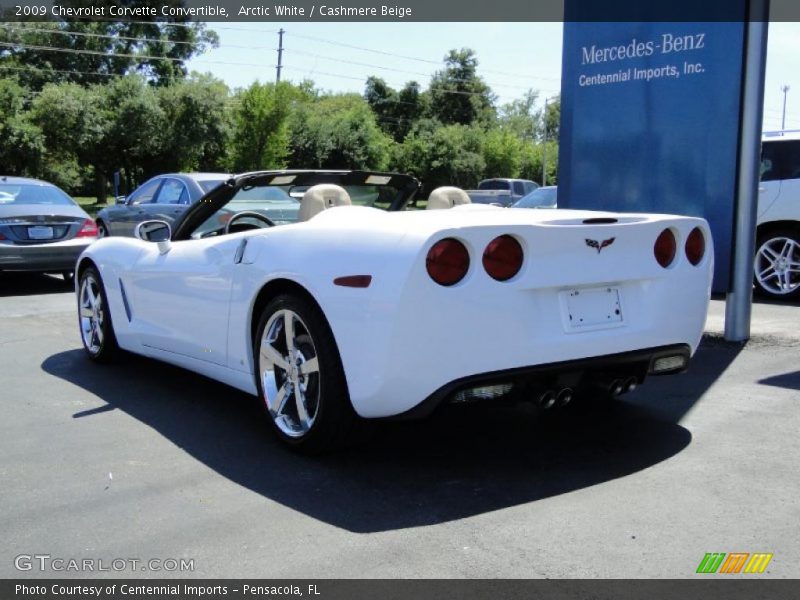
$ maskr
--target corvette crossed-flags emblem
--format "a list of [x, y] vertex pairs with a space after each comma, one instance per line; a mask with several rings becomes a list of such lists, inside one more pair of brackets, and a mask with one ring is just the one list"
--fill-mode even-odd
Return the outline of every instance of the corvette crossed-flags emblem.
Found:
[[586, 239], [585, 238], [585, 242], [588, 247], [595, 248], [599, 254], [603, 249], [611, 245], [616, 240], [613, 237], [600, 242], [598, 240]]

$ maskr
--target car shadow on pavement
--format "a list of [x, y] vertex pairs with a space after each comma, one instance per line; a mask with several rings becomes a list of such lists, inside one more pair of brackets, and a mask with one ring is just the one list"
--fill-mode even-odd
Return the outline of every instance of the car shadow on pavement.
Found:
[[0, 297], [21, 296], [61, 293], [74, 291], [74, 284], [63, 279], [61, 275], [52, 275], [40, 273], [14, 272], [2, 272], [0, 276]]
[[783, 388], [800, 391], [800, 371], [796, 371], [794, 372], [786, 373], [762, 379], [758, 381], [759, 384]]
[[689, 410], [735, 358], [739, 347], [702, 345], [690, 374], [653, 379], [624, 401], [569, 408], [541, 415], [527, 405], [507, 406], [472, 405], [447, 407], [427, 420], [411, 422], [388, 422], [377, 425], [373, 437], [357, 446], [326, 457], [301, 457], [283, 448], [269, 433], [256, 398], [205, 378], [149, 359], [128, 355], [123, 364], [101, 367], [89, 362], [79, 349], [52, 355], [41, 364], [44, 371], [86, 389], [109, 405], [74, 414], [74, 418], [89, 418], [107, 410], [119, 409], [159, 432], [178, 447], [223, 476], [263, 496], [319, 520], [353, 532], [375, 532], [447, 522], [552, 497], [633, 474], [674, 456], [691, 442], [691, 433], [679, 424], [679, 418]]

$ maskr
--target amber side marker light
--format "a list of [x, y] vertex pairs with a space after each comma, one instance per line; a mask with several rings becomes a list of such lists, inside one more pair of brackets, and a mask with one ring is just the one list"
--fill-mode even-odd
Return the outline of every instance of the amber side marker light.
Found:
[[453, 238], [445, 238], [432, 246], [426, 257], [426, 269], [432, 280], [443, 286], [451, 286], [461, 281], [468, 271], [470, 262], [469, 254], [464, 244]]
[[702, 231], [699, 227], [695, 227], [688, 236], [685, 245], [685, 249], [686, 257], [692, 265], [697, 266], [702, 260], [705, 254], [705, 239]]
[[510, 235], [501, 235], [490, 242], [487, 246], [483, 254], [482, 262], [485, 270], [492, 278], [498, 281], [506, 281], [512, 278], [518, 273], [522, 266], [524, 254], [521, 245], [515, 238]]
[[654, 245], [654, 254], [657, 261], [663, 268], [669, 267], [673, 262], [675, 258], [677, 248], [677, 244], [675, 236], [671, 229], [664, 229], [658, 237]]

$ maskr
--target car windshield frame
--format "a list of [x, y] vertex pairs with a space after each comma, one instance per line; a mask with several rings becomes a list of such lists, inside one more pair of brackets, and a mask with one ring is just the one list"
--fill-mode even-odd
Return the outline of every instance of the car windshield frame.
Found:
[[174, 241], [187, 240], [192, 239], [195, 231], [200, 230], [207, 220], [234, 200], [239, 190], [262, 186], [281, 187], [288, 195], [291, 188], [301, 186], [312, 186], [324, 183], [336, 184], [348, 189], [358, 186], [381, 186], [393, 191], [391, 199], [384, 210], [391, 211], [401, 210], [413, 200], [420, 188], [420, 181], [409, 175], [393, 173], [355, 170], [351, 171], [339, 170], [281, 170], [246, 173], [233, 177], [206, 194], [189, 208], [176, 222], [172, 237]]

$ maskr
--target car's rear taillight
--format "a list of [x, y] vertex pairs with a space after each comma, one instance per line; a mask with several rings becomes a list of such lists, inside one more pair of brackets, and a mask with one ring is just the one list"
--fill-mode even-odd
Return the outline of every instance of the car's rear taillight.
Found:
[[451, 286], [462, 280], [469, 268], [469, 254], [465, 246], [455, 238], [446, 238], [433, 245], [427, 254], [426, 267], [429, 276], [437, 283], [444, 286]]
[[685, 245], [685, 251], [687, 258], [692, 265], [698, 265], [702, 260], [705, 254], [705, 239], [702, 231], [699, 227], [695, 227], [688, 236]]
[[96, 223], [90, 219], [86, 219], [83, 223], [76, 237], [96, 237], [98, 233], [98, 229]]
[[656, 241], [654, 247], [654, 254], [657, 261], [664, 269], [671, 265], [675, 258], [677, 245], [675, 236], [671, 229], [666, 229], [661, 232]]
[[501, 235], [490, 242], [485, 249], [482, 260], [484, 268], [489, 275], [494, 279], [500, 281], [507, 281], [516, 275], [519, 271], [523, 262], [523, 251], [521, 245], [515, 238], [510, 235]]

